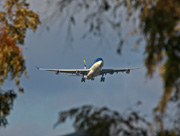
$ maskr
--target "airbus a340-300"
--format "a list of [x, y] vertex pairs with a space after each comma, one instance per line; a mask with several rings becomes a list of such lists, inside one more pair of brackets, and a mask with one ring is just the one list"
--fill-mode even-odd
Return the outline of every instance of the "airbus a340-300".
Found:
[[94, 80], [94, 78], [98, 76], [102, 76], [100, 80], [102, 82], [106, 81], [105, 80], [105, 77], [103, 77], [107, 74], [112, 74], [120, 72], [127, 72], [125, 73], [129, 74], [131, 70], [139, 69], [139, 67], [135, 68], [131, 68], [115, 69], [102, 69], [102, 68], [104, 64], [104, 62], [102, 58], [97, 58], [89, 68], [87, 68], [85, 60], [84, 61], [84, 69], [48, 69], [40, 68], [36, 67], [40, 70], [47, 71], [52, 71], [56, 72], [57, 75], [61, 73], [69, 73], [75, 76], [80, 76], [82, 77], [81, 82], [85, 82], [86, 78], [88, 80]]

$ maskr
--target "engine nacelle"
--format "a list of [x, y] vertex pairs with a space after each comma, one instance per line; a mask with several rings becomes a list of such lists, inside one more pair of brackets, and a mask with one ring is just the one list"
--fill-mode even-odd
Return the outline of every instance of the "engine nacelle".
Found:
[[113, 69], [111, 72], [110, 70], [110, 74], [114, 74], [114, 73]]
[[127, 70], [126, 73], [129, 74], [130, 74], [130, 70]]
[[60, 71], [56, 71], [56, 75], [59, 75], [60, 73]]
[[76, 75], [79, 75], [81, 73], [78, 71], [76, 71]]

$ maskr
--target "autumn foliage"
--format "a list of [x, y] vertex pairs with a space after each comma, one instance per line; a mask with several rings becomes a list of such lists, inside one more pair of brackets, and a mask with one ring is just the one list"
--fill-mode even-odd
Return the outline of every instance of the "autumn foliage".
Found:
[[0, 37], [0, 83], [2, 84], [8, 76], [11, 80], [15, 79], [15, 84], [18, 85], [19, 85], [19, 79], [21, 75], [21, 74], [25, 72], [25, 60], [22, 54], [22, 52], [20, 48], [15, 44], [7, 34], [2, 34], [1, 32]]
[[12, 90], [10, 91], [6, 91], [2, 90], [3, 88], [3, 83], [8, 79], [13, 80], [15, 83], [15, 87], [17, 87], [19, 92], [23, 92], [23, 88], [22, 88], [20, 83], [20, 79], [23, 74], [27, 76], [26, 68], [25, 63], [25, 59], [19, 46], [24, 44], [24, 40], [26, 35], [26, 31], [29, 29], [35, 31], [37, 27], [40, 23], [39, 19], [38, 14], [37, 14], [29, 9], [29, 4], [25, 1], [27, 0], [5, 0], [0, 2], [3, 6], [1, 7], [2, 11], [0, 11], [0, 103], [0, 126], [6, 126], [7, 124], [6, 116], [9, 115], [11, 108], [12, 110], [13, 101], [16, 97], [16, 93]]

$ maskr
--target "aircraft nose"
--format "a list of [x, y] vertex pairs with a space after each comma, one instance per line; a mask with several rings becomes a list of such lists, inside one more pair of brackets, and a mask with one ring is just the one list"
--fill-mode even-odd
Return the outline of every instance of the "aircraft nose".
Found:
[[101, 68], [104, 64], [102, 60], [100, 64], [101, 66]]

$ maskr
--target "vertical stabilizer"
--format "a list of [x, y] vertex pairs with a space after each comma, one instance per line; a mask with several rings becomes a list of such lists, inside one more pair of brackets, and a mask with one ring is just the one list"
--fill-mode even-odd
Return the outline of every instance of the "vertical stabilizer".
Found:
[[87, 69], [86, 62], [84, 59], [84, 69]]

